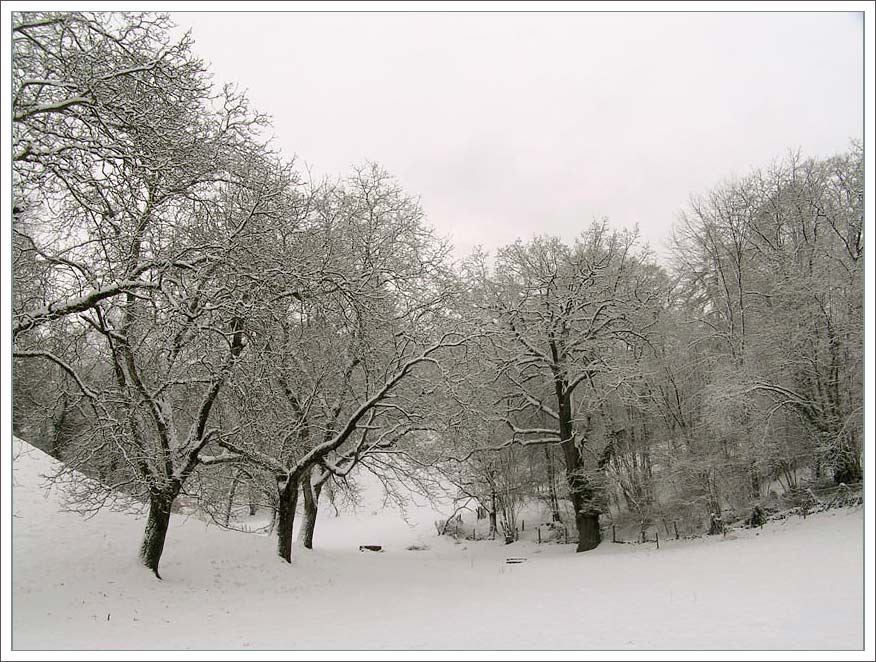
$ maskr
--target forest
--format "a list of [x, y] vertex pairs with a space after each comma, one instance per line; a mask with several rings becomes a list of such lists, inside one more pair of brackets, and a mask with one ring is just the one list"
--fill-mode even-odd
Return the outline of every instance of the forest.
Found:
[[170, 17], [154, 14], [21, 12], [14, 14], [12, 76], [13, 427], [15, 435], [41, 446], [62, 463], [51, 480], [64, 489], [67, 507], [87, 515], [108, 508], [146, 512], [139, 559], [157, 577], [172, 513], [184, 510], [234, 529], [239, 507], [268, 514], [278, 557], [291, 561], [299, 517], [303, 552], [319, 540], [318, 509], [356, 501], [359, 477], [370, 474], [396, 502], [449, 489], [457, 506], [487, 520], [491, 537], [510, 543], [519, 535], [522, 509], [537, 503], [584, 553], [611, 539], [613, 529], [687, 536], [721, 534], [728, 525], [759, 525], [774, 514], [859, 499], [863, 477], [864, 161], [862, 144], [851, 140], [847, 152], [817, 159], [795, 152], [680, 201], [670, 260], [658, 260], [635, 231], [583, 220], [574, 241], [535, 233], [490, 253], [478, 249], [462, 259], [432, 227], [414, 192], [373, 161], [318, 182], [271, 144], [270, 123], [235, 86], [216, 87], [188, 36], [172, 36]]

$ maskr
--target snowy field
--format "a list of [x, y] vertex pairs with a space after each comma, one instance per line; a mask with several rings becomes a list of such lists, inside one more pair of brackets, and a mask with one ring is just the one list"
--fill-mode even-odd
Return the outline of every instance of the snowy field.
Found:
[[[860, 649], [863, 645], [863, 511], [835, 511], [717, 538], [641, 545], [604, 544], [590, 553], [575, 555], [572, 545], [484, 542], [458, 543], [436, 536], [432, 521], [439, 516], [426, 506], [412, 511], [410, 527], [392, 510], [375, 503], [337, 518], [329, 506], [321, 509], [314, 551], [296, 549], [291, 567], [275, 559], [273, 538], [224, 531], [193, 518], [174, 518], [161, 566], [162, 583], [139, 566], [135, 557], [144, 522], [128, 515], [106, 512], [88, 520], [58, 510], [57, 494], [45, 492], [40, 475], [50, 470], [52, 460], [31, 446], [15, 442], [13, 545], [13, 649]], [[359, 544], [382, 544], [385, 553], [359, 553]], [[525, 564], [506, 565], [508, 556], [528, 558]], [[408, 551], [412, 544], [428, 545], [428, 551]]]

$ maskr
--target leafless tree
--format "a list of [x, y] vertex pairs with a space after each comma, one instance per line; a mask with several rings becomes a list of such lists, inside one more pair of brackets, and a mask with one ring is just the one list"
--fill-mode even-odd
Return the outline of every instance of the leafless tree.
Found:
[[[286, 245], [276, 240], [272, 260], [284, 268], [263, 267], [272, 289], [259, 333], [234, 389], [241, 431], [219, 441], [231, 453], [271, 474], [278, 487], [278, 554], [287, 561], [291, 559], [292, 531], [299, 488], [303, 487], [305, 503], [304, 547], [311, 547], [321, 487], [330, 476], [344, 477], [359, 465], [376, 472], [397, 471], [399, 458], [378, 460], [374, 457], [404, 445], [423, 442], [432, 429], [423, 404], [431, 386], [427, 377], [438, 372], [451, 349], [462, 346], [467, 338], [446, 315], [447, 302], [454, 294], [454, 279], [446, 261], [447, 248], [424, 226], [422, 211], [379, 166], [367, 165], [344, 182], [323, 185], [313, 197], [307, 215], [308, 230]], [[309, 270], [290, 283], [284, 269], [291, 258], [308, 254]], [[294, 285], [297, 297], [283, 296]]]
[[487, 419], [503, 421], [507, 431], [505, 444], [556, 444], [562, 449], [581, 552], [594, 548], [600, 542], [599, 517], [603, 499], [597, 449], [590, 438], [605, 399], [625, 381], [628, 353], [656, 317], [652, 310], [659, 299], [652, 272], [635, 248], [635, 235], [609, 232], [604, 224], [596, 224], [587, 231], [570, 247], [552, 238], [537, 238], [528, 243], [519, 242], [499, 251], [492, 270], [484, 256], [477, 256], [469, 265], [469, 276], [476, 285], [473, 307], [492, 331], [482, 353], [490, 363], [479, 389], [491, 392]]
[[[75, 482], [72, 496], [79, 509], [94, 509], [119, 494], [145, 498], [150, 506], [141, 559], [157, 575], [172, 505], [197, 465], [221, 460], [201, 454], [222, 432], [211, 424], [211, 409], [246, 347], [249, 310], [254, 295], [252, 267], [244, 257], [257, 245], [259, 220], [285, 210], [291, 174], [269, 154], [257, 136], [263, 119], [249, 110], [246, 99], [229, 89], [213, 94], [201, 63], [190, 54], [188, 38], [170, 44], [164, 17], [106, 14], [24, 14], [16, 17], [14, 126], [16, 207], [28, 211], [16, 218], [17, 268], [36, 264], [46, 275], [40, 288], [16, 291], [13, 331], [17, 361], [44, 361], [62, 371], [89, 412], [90, 422], [61, 473]], [[64, 325], [63, 348], [51, 342], [50, 325]], [[93, 474], [97, 465], [100, 480], [79, 481], [77, 471]]]

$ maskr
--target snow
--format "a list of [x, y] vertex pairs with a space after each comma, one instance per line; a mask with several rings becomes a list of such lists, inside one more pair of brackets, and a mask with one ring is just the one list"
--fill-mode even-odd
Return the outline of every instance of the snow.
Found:
[[[37, 449], [16, 440], [13, 470], [13, 649], [472, 649], [860, 649], [863, 645], [863, 510], [834, 511], [768, 525], [760, 531], [737, 531], [727, 536], [639, 545], [603, 544], [591, 553], [575, 554], [572, 545], [454, 541], [436, 534], [432, 521], [442, 516], [423, 503], [410, 511], [410, 525], [373, 495], [363, 509], [336, 517], [330, 506], [322, 507], [314, 551], [296, 548], [291, 566], [274, 558], [274, 538], [222, 530], [192, 517], [174, 517], [161, 565], [162, 582], [140, 567], [135, 556], [145, 521], [129, 514], [102, 512], [89, 520], [59, 510], [59, 494], [45, 491], [40, 475], [50, 472], [53, 460]], [[382, 544], [383, 553], [358, 552], [360, 544]], [[507, 557], [526, 557], [526, 563], [506, 565]], [[415, 543], [429, 549], [408, 551]]]

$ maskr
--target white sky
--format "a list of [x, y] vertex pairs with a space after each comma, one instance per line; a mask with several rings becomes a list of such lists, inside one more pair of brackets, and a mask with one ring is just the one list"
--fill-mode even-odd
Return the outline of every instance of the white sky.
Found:
[[863, 19], [851, 13], [384, 13], [179, 12], [173, 16], [181, 28], [191, 28], [196, 52], [210, 63], [217, 83], [233, 82], [246, 89], [256, 108], [273, 116], [277, 145], [317, 175], [339, 175], [367, 159], [382, 163], [411, 195], [419, 195], [431, 223], [454, 243], [460, 256], [479, 243], [488, 249], [540, 232], [571, 238], [595, 218], [607, 217], [614, 226], [638, 226], [655, 251], [661, 252], [677, 213], [690, 196], [799, 148], [805, 155], [826, 156], [846, 149], [863, 132]]
[[461, 256], [478, 243], [489, 249], [540, 232], [571, 238], [595, 218], [607, 217], [615, 226], [639, 225], [645, 239], [660, 253], [677, 213], [690, 196], [799, 148], [805, 155], [826, 156], [846, 149], [863, 131], [863, 19], [857, 13], [174, 13], [180, 27], [192, 29], [197, 53], [210, 63], [217, 83], [235, 82], [246, 90], [257, 108], [273, 116], [278, 146], [320, 175], [339, 175], [368, 158], [384, 165], [410, 194], [419, 195], [432, 225], [454, 242]]

